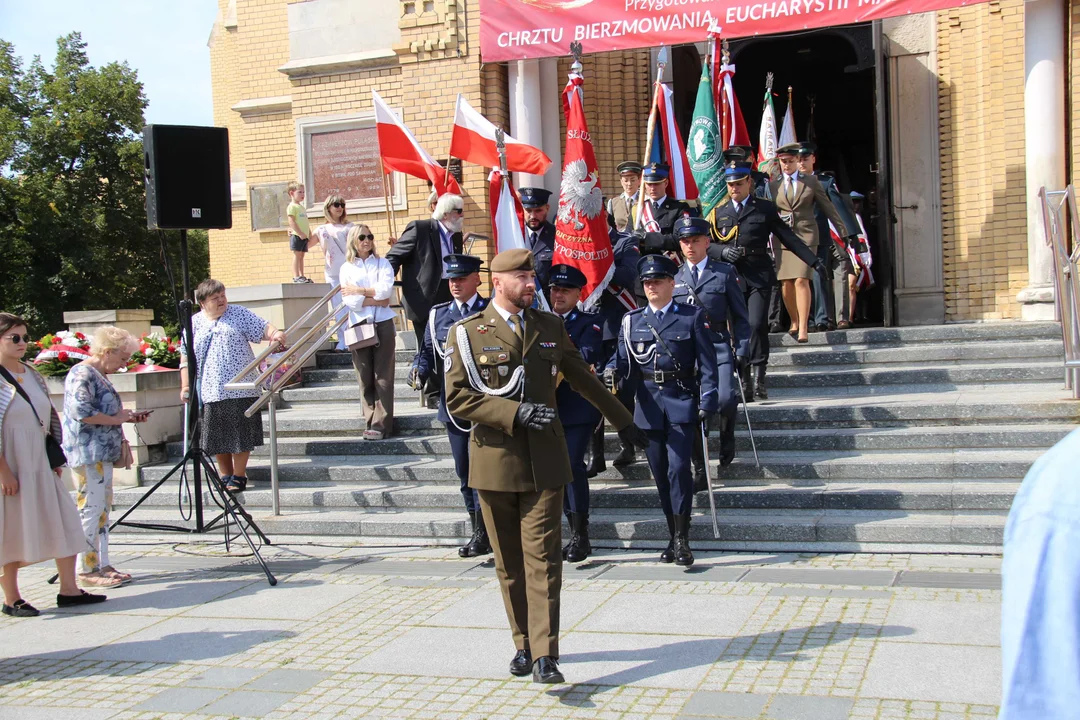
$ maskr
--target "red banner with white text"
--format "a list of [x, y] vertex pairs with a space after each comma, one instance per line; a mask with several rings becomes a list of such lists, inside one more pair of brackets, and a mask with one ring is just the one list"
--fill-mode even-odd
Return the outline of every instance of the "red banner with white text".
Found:
[[568, 55], [571, 41], [582, 42], [584, 53], [591, 53], [703, 41], [710, 26], [718, 24], [722, 38], [754, 36], [857, 23], [885, 18], [978, 4], [986, 0], [541, 0], [480, 0], [481, 50], [483, 62], [493, 62]]

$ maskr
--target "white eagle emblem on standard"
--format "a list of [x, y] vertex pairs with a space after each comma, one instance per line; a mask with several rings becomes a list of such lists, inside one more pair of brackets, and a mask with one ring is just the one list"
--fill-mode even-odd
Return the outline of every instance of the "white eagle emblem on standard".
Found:
[[579, 159], [568, 163], [564, 168], [560, 191], [561, 191], [558, 214], [558, 219], [565, 223], [573, 221], [575, 230], [583, 230], [585, 226], [580, 217], [591, 220], [599, 216], [603, 208], [603, 190], [596, 185], [600, 181], [596, 172], [590, 173], [584, 160]]

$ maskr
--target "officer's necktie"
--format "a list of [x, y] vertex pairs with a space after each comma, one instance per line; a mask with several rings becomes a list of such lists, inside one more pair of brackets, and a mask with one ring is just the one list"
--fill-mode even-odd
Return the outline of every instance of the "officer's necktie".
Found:
[[461, 303], [459, 307], [459, 313], [462, 318], [466, 317], [469, 311], [469, 307], [467, 303]]
[[659, 211], [660, 207], [660, 202], [658, 201], [654, 201], [653, 206], [654, 204], [654, 209], [655, 211]]
[[662, 321], [664, 316], [664, 312], [663, 311], [659, 311], [655, 313], [655, 315], [656, 321], [658, 326]]
[[742, 207], [742, 203], [735, 203], [735, 211], [737, 215], [741, 213]]
[[518, 314], [513, 314], [508, 317], [508, 322], [516, 337], [523, 343], [523, 331], [521, 323], [521, 318]]
[[696, 286], [698, 282], [699, 278], [699, 273], [697, 265], [693, 265], [691, 270], [693, 284]]
[[785, 193], [786, 199], [790, 202], [791, 201], [794, 193], [794, 175], [785, 175]]
[[533, 247], [537, 244], [538, 240], [538, 233], [532, 232], [534, 233], [530, 233], [530, 243]]

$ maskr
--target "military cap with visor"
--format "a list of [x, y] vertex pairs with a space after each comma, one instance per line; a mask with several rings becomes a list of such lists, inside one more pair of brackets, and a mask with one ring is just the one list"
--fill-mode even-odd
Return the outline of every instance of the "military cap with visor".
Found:
[[482, 259], [478, 257], [464, 254], [449, 254], [443, 257], [443, 260], [446, 265], [446, 273], [448, 278], [456, 278], [465, 277], [479, 271], [482, 263]]
[[674, 278], [677, 272], [678, 268], [674, 261], [661, 254], [650, 254], [642, 257], [638, 263], [638, 274], [640, 280], [656, 279], [665, 277]]
[[552, 192], [542, 188], [526, 187], [519, 190], [519, 194], [523, 208], [537, 208], [548, 204]]
[[550, 271], [549, 284], [551, 286], [580, 289], [586, 284], [587, 280], [584, 274], [578, 268], [565, 264], [559, 264], [551, 267]]

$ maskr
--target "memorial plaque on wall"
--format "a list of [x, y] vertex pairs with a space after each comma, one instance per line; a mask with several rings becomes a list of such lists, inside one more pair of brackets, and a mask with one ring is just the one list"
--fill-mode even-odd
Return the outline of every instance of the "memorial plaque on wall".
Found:
[[287, 190], [288, 182], [273, 183], [252, 185], [249, 189], [249, 203], [253, 231], [288, 229], [287, 208], [289, 201]]
[[[384, 198], [384, 191], [376, 127], [367, 127], [325, 132], [313, 132], [310, 136], [310, 157], [313, 187], [308, 189], [308, 205], [320, 205], [329, 195], [338, 194], [347, 200], [367, 200]], [[393, 174], [389, 178], [391, 195], [393, 195]]]

